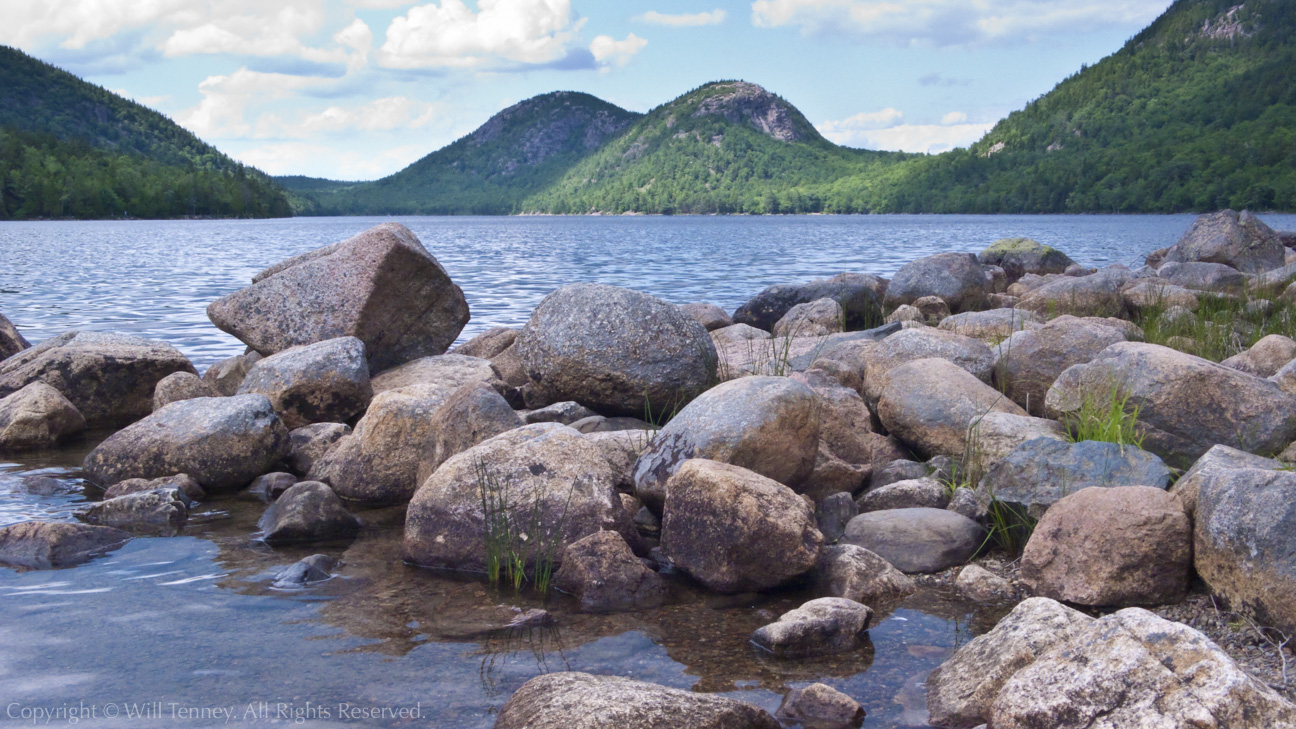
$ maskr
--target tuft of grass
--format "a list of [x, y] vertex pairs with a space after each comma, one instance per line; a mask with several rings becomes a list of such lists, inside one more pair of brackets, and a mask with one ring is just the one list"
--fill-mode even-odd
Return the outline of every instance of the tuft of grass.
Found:
[[1010, 555], [1015, 556], [1021, 555], [1038, 522], [1022, 509], [992, 497], [988, 509], [989, 523], [987, 543], [994, 543]]
[[1198, 308], [1192, 317], [1184, 317], [1172, 322], [1163, 321], [1162, 315], [1169, 307], [1163, 302], [1153, 301], [1132, 320], [1144, 330], [1145, 342], [1163, 345], [1216, 362], [1221, 361], [1245, 351], [1266, 335], [1277, 334], [1296, 339], [1296, 305], [1278, 298], [1266, 299], [1272, 305], [1266, 308], [1255, 308], [1250, 293], [1236, 296], [1198, 292]]
[[565, 537], [567, 514], [576, 484], [569, 488], [566, 501], [556, 526], [546, 529], [543, 502], [539, 494], [533, 496], [529, 509], [523, 505], [509, 502], [507, 485], [479, 458], [474, 465], [483, 515], [483, 541], [486, 555], [485, 564], [487, 577], [490, 583], [511, 585], [515, 592], [520, 592], [529, 579], [536, 593], [547, 594], [556, 562]]
[[1064, 422], [1071, 442], [1098, 441], [1141, 448], [1144, 438], [1137, 425], [1140, 405], [1130, 403], [1131, 395], [1118, 383], [1112, 382], [1108, 388], [1098, 393], [1085, 392], [1078, 410], [1065, 416]]

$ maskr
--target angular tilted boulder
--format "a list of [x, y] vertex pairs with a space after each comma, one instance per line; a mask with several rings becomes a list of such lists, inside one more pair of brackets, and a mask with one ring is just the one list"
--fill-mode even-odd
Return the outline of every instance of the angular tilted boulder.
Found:
[[9, 319], [0, 313], [0, 360], [5, 359], [31, 346]]
[[562, 567], [552, 576], [555, 588], [578, 597], [582, 611], [597, 612], [645, 608], [660, 605], [666, 597], [666, 582], [656, 573], [644, 566], [620, 534], [610, 531], [601, 531], [582, 538], [568, 546], [562, 560]]
[[28, 521], [0, 527], [0, 564], [32, 569], [48, 569], [79, 564], [104, 553], [117, 549], [131, 539], [131, 534], [119, 529], [66, 522]]
[[173, 402], [200, 397], [216, 397], [224, 394], [195, 374], [190, 372], [175, 372], [162, 379], [155, 388], [153, 399], [153, 412]]
[[353, 336], [364, 342], [371, 369], [376, 372], [419, 357], [443, 354], [469, 320], [469, 308], [461, 290], [410, 230], [396, 223], [385, 223], [344, 241], [283, 261], [257, 275], [252, 285], [215, 301], [206, 310], [213, 323], [264, 355], [333, 338]]
[[463, 343], [452, 348], [446, 354], [467, 356], [477, 358], [490, 359], [498, 355], [510, 347], [515, 341], [520, 329], [505, 327], [492, 327]]
[[41, 382], [34, 382], [0, 399], [0, 452], [17, 450], [53, 447], [59, 442], [84, 430], [85, 420], [79, 411], [58, 390]]
[[713, 591], [730, 593], [771, 589], [811, 570], [818, 560], [823, 541], [812, 508], [787, 486], [737, 466], [701, 459], [685, 461], [668, 482], [661, 531], [661, 547], [676, 566]]
[[800, 658], [857, 650], [861, 645], [861, 635], [868, 627], [872, 614], [871, 608], [852, 600], [839, 597], [825, 597], [809, 601], [779, 617], [777, 621], [757, 629], [752, 636], [752, 642], [759, 647], [779, 657]]
[[886, 309], [891, 310], [903, 304], [912, 304], [921, 297], [934, 296], [944, 299], [953, 313], [981, 308], [992, 289], [990, 278], [973, 253], [941, 253], [915, 260], [903, 265], [887, 286], [884, 304]]
[[262, 358], [262, 354], [252, 351], [245, 354], [230, 357], [212, 364], [202, 374], [203, 382], [209, 386], [216, 394], [226, 396], [236, 394], [239, 387], [253, 365]]
[[778, 377], [746, 377], [724, 383], [706, 392], [678, 413], [665, 427], [658, 431], [635, 464], [634, 475], [636, 494], [649, 508], [659, 512], [666, 497], [666, 482], [689, 458], [703, 458], [740, 466], [788, 486], [797, 487], [812, 474], [819, 442], [821, 407], [819, 398], [810, 387], [793, 379]]
[[842, 597], [874, 606], [897, 602], [916, 591], [917, 587], [912, 578], [901, 572], [880, 556], [862, 547], [852, 544], [835, 544], [824, 549], [815, 570], [814, 584], [816, 593], [823, 596]]
[[272, 470], [289, 452], [290, 443], [288, 431], [276, 414], [269, 400], [264, 395], [239, 395], [226, 398], [199, 398], [176, 402], [109, 437], [86, 457], [83, 468], [96, 482], [110, 485], [131, 478], [153, 479], [183, 473], [192, 477], [208, 492], [231, 492], [242, 488], [258, 476]]
[[1236, 477], [1245, 477], [1245, 474], [1231, 474], [1226, 472], [1237, 470], [1255, 469], [1263, 471], [1274, 471], [1285, 470], [1289, 467], [1279, 460], [1262, 457], [1224, 445], [1215, 445], [1200, 458], [1175, 482], [1170, 491], [1180, 497], [1187, 513], [1191, 516], [1195, 514], [1198, 497], [1202, 483], [1219, 478], [1228, 479]]
[[434, 385], [449, 392], [468, 384], [480, 382], [496, 386], [500, 383], [500, 373], [490, 360], [468, 355], [452, 354], [423, 357], [384, 371], [372, 377], [371, 384], [375, 394], [415, 385]]
[[346, 510], [342, 502], [325, 483], [305, 480], [296, 484], [284, 492], [267, 510], [258, 523], [263, 532], [263, 539], [270, 544], [335, 540], [351, 538], [359, 531], [359, 521]]
[[293, 429], [320, 422], [343, 422], [364, 411], [373, 395], [363, 341], [354, 337], [339, 337], [301, 346], [292, 347], [260, 360], [250, 370], [238, 389], [238, 394], [262, 394], [269, 398], [287, 427]]
[[994, 384], [1014, 401], [1036, 416], [1044, 412], [1046, 395], [1059, 375], [1070, 366], [1090, 361], [1110, 345], [1128, 339], [1124, 330], [1107, 324], [1106, 320], [1061, 316], [1035, 329], [1015, 333], [997, 346], [993, 372]]
[[174, 372], [196, 373], [193, 366], [179, 351], [165, 343], [122, 334], [71, 331], [40, 343], [0, 362], [0, 397], [6, 396], [33, 382], [43, 382], [61, 392], [84, 417], [89, 427], [113, 427], [128, 424], [152, 412], [153, 396], [157, 383]]
[[526, 682], [509, 699], [499, 712], [493, 729], [603, 729], [614, 726], [620, 729], [664, 729], [668, 727], [687, 727], [699, 729], [781, 729], [781, 724], [763, 709], [728, 698], [640, 682], [624, 678], [572, 672], [558, 672], [541, 675]]
[[1009, 284], [1013, 283], [1026, 274], [1042, 275], [1051, 273], [1058, 274], [1064, 273], [1068, 267], [1076, 263], [1063, 252], [1029, 238], [1007, 238], [998, 240], [978, 254], [977, 259], [981, 264], [999, 266], [1004, 270]]
[[[624, 532], [629, 528], [627, 515], [616, 489], [617, 475], [598, 446], [573, 429], [555, 423], [541, 423], [510, 430], [450, 458], [418, 489], [407, 510], [403, 557], [411, 563], [431, 567], [480, 570], [486, 565], [484, 495], [490, 503], [507, 505], [516, 531], [539, 531], [524, 543], [515, 545], [529, 562], [536, 560], [536, 549], [551, 546], [555, 562], [561, 562], [565, 547], [590, 534], [604, 530]], [[497, 510], [492, 514], [499, 517], [506, 512]]]
[[802, 284], [782, 284], [770, 286], [738, 308], [733, 317], [734, 324], [745, 324], [767, 332], [795, 306], [826, 298], [834, 300], [841, 306], [847, 330], [864, 329], [878, 325], [882, 318], [880, 302], [887, 285], [885, 280], [870, 274], [843, 273], [828, 279], [821, 279]]
[[573, 284], [557, 290], [543, 299], [515, 343], [529, 381], [528, 405], [573, 400], [606, 415], [642, 416], [647, 408], [663, 413], [683, 406], [699, 394], [715, 376], [717, 356], [713, 342], [703, 326], [669, 302], [636, 291], [598, 284]]
[[1176, 603], [1184, 599], [1192, 566], [1192, 527], [1180, 498], [1161, 489], [1147, 486], [1120, 486], [1109, 488], [1084, 488], [1061, 499], [1039, 520], [1023, 552], [1020, 578], [1037, 595], [1082, 605], [1119, 607]]
[[889, 371], [879, 397], [877, 408], [878, 417], [891, 434], [924, 456], [945, 455], [961, 459], [966, 450], [969, 425], [977, 418], [994, 411], [1027, 415], [1020, 407], [986, 384], [954, 363], [944, 359], [929, 358], [910, 361]]
[[1061, 416], [1078, 411], [1086, 398], [1098, 403], [1108, 402], [1113, 386], [1130, 395], [1128, 406], [1139, 406], [1138, 422], [1146, 437], [1142, 446], [1165, 460], [1171, 466], [1185, 468], [1217, 443], [1264, 455], [1277, 453], [1296, 439], [1296, 395], [1285, 393], [1277, 384], [1159, 345], [1123, 341], [1109, 347], [1091, 362], [1071, 367], [1062, 373], [1046, 397], [1046, 410], [1050, 416]]
[[978, 523], [955, 512], [942, 509], [918, 507], [861, 513], [850, 521], [841, 542], [862, 547], [878, 555], [904, 573], [930, 573], [967, 563], [986, 542], [986, 532]]
[[1198, 217], [1180, 240], [1169, 249], [1164, 259], [1166, 263], [1198, 261], [1228, 265], [1244, 273], [1258, 273], [1283, 266], [1285, 262], [1285, 249], [1278, 235], [1265, 223], [1248, 211], [1238, 212], [1228, 209]]

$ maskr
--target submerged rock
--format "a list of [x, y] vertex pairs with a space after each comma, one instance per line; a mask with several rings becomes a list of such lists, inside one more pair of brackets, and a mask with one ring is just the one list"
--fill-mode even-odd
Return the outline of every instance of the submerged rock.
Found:
[[905, 508], [863, 513], [851, 520], [842, 541], [862, 547], [878, 555], [904, 573], [930, 573], [967, 563], [986, 542], [986, 533], [980, 524], [952, 511], [930, 508]]
[[164, 487], [110, 498], [92, 505], [81, 514], [81, 518], [89, 524], [119, 528], [133, 533], [169, 536], [176, 534], [188, 519], [188, 500], [179, 489]]
[[316, 554], [305, 558], [276, 573], [273, 583], [274, 587], [281, 589], [293, 589], [300, 588], [332, 579], [331, 571], [337, 566], [337, 560], [327, 555], [321, 554]]
[[41, 382], [34, 382], [0, 399], [0, 452], [26, 449], [49, 448], [84, 430], [86, 423], [80, 411], [57, 390]]
[[584, 612], [605, 612], [653, 607], [662, 604], [666, 595], [666, 584], [659, 575], [646, 567], [633, 553], [623, 537], [616, 532], [601, 531], [582, 538], [568, 546], [561, 561], [562, 565], [554, 575], [554, 586], [558, 589], [576, 596]]
[[266, 511], [258, 523], [265, 541], [270, 544], [337, 540], [353, 538], [359, 530], [359, 521], [346, 510], [341, 501], [326, 484], [315, 481], [307, 481], [298, 483], [285, 491]]
[[291, 347], [260, 360], [252, 367], [238, 389], [238, 394], [262, 394], [269, 398], [287, 427], [293, 429], [319, 422], [343, 422], [365, 410], [373, 395], [363, 341], [353, 337], [339, 337], [301, 346]]
[[777, 712], [777, 718], [788, 724], [796, 724], [806, 729], [847, 729], [860, 726], [865, 717], [865, 712], [858, 702], [845, 694], [821, 683], [814, 683], [802, 688], [793, 688], [784, 698]]
[[759, 647], [779, 657], [802, 658], [856, 650], [861, 646], [860, 634], [866, 631], [873, 613], [869, 607], [849, 599], [838, 597], [826, 597], [812, 600], [784, 614], [775, 622], [757, 629], [752, 636], [752, 642]]
[[30, 569], [47, 569], [71, 566], [82, 563], [102, 554], [117, 549], [131, 539], [131, 534], [120, 529], [67, 522], [29, 521], [0, 527], [0, 564]]

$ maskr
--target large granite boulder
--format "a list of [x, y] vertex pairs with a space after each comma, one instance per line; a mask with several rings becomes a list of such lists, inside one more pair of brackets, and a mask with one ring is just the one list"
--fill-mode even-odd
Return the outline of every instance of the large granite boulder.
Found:
[[1021, 580], [1037, 595], [1082, 605], [1119, 607], [1176, 603], [1185, 596], [1192, 567], [1192, 526], [1179, 498], [1161, 489], [1147, 486], [1119, 486], [1108, 488], [1084, 488], [1061, 499], [1039, 520], [1022, 554]]
[[182, 371], [173, 373], [159, 381], [154, 391], [152, 408], [154, 412], [173, 402], [200, 397], [215, 397], [225, 395], [194, 373]]
[[782, 615], [774, 622], [757, 629], [752, 636], [752, 643], [776, 656], [787, 658], [802, 658], [856, 650], [862, 646], [861, 635], [867, 628], [872, 616], [872, 609], [858, 602], [843, 597], [825, 597], [811, 600]]
[[614, 677], [572, 672], [542, 674], [528, 681], [514, 693], [499, 711], [493, 729], [605, 729], [612, 726], [621, 729], [665, 729], [669, 727], [688, 727], [692, 729], [781, 729], [779, 722], [762, 709], [728, 698]]
[[981, 311], [965, 312], [942, 319], [936, 328], [940, 330], [978, 339], [996, 344], [1016, 332], [1036, 328], [1043, 325], [1044, 319], [1033, 312], [1012, 308], [997, 308]]
[[628, 516], [616, 490], [617, 474], [597, 445], [566, 425], [543, 423], [512, 429], [448, 459], [419, 488], [410, 503], [405, 524], [404, 558], [414, 564], [440, 568], [482, 570], [486, 565], [485, 539], [527, 533], [529, 538], [512, 545], [527, 563], [535, 563], [547, 553], [559, 564], [568, 545], [592, 533], [608, 529], [624, 533], [628, 528]]
[[1260, 339], [1246, 351], [1221, 361], [1221, 365], [1258, 377], [1267, 378], [1274, 376], [1287, 365], [1296, 360], [1296, 340], [1277, 334], [1271, 334]]
[[705, 389], [715, 376], [718, 357], [711, 339], [703, 326], [668, 302], [636, 291], [598, 284], [573, 284], [556, 290], [542, 300], [515, 343], [529, 381], [528, 405], [574, 400], [603, 414], [641, 416], [648, 410], [665, 413], [685, 405]]
[[152, 413], [153, 396], [157, 383], [174, 372], [196, 373], [191, 363], [176, 349], [165, 343], [122, 334], [70, 331], [40, 343], [0, 362], [0, 397], [4, 397], [34, 382], [42, 382], [61, 392], [85, 418], [87, 426], [94, 428], [122, 426]]
[[847, 330], [864, 329], [878, 325], [882, 318], [880, 302], [887, 285], [886, 280], [870, 274], [843, 273], [828, 279], [821, 279], [802, 284], [781, 284], [768, 287], [736, 310], [732, 319], [735, 324], [745, 324], [767, 332], [795, 306], [826, 298], [834, 300], [841, 306]]
[[1046, 397], [1046, 409], [1051, 417], [1078, 412], [1087, 398], [1096, 403], [1108, 402], [1113, 386], [1130, 395], [1127, 406], [1138, 406], [1138, 424], [1146, 436], [1143, 447], [1160, 456], [1173, 467], [1186, 468], [1211, 447], [1220, 443], [1258, 454], [1276, 454], [1296, 438], [1296, 395], [1285, 393], [1277, 384], [1159, 345], [1123, 341], [1107, 348], [1089, 363], [1072, 366], [1062, 373]]
[[865, 548], [852, 544], [836, 544], [824, 548], [814, 574], [814, 585], [816, 593], [822, 596], [847, 598], [856, 602], [877, 606], [896, 603], [916, 591], [917, 587], [912, 578], [899, 571], [886, 560]]
[[905, 264], [899, 269], [887, 287], [884, 303], [886, 309], [890, 310], [904, 304], [912, 304], [922, 297], [935, 296], [943, 299], [954, 313], [982, 308], [988, 295], [992, 290], [992, 285], [985, 269], [972, 253], [941, 253], [914, 260]]
[[1005, 682], [988, 715], [988, 724], [996, 729], [1032, 729], [1059, 726], [1058, 717], [1066, 717], [1064, 726], [1080, 729], [1100, 729], [1122, 727], [1296, 727], [1296, 707], [1272, 689], [1253, 678], [1204, 635], [1182, 623], [1166, 620], [1141, 608], [1127, 608], [1094, 621], [1023, 668]]
[[505, 327], [492, 327], [465, 342], [450, 349], [447, 354], [464, 356], [489, 360], [497, 356], [513, 345], [520, 330], [515, 328]]
[[458, 353], [449, 353], [444, 355], [422, 357], [373, 375], [371, 385], [375, 394], [416, 385], [433, 385], [450, 393], [467, 384], [479, 382], [498, 387], [502, 376], [490, 360]]
[[660, 605], [666, 597], [666, 585], [664, 580], [640, 561], [620, 534], [610, 531], [600, 531], [578, 540], [567, 547], [562, 559], [562, 565], [553, 577], [553, 585], [560, 590], [576, 596], [584, 612], [599, 612], [638, 609]]
[[772, 333], [775, 338], [812, 336], [821, 336], [843, 332], [845, 316], [842, 307], [829, 297], [794, 306], [774, 325]]
[[416, 475], [417, 483], [421, 484], [443, 463], [451, 457], [477, 445], [490, 438], [523, 425], [524, 421], [500, 394], [486, 384], [478, 382], [463, 386], [454, 392], [433, 414], [432, 449], [421, 456]]
[[31, 346], [9, 319], [0, 313], [0, 361], [12, 356]]
[[1285, 470], [1289, 467], [1279, 460], [1259, 456], [1224, 445], [1216, 445], [1210, 449], [1176, 480], [1170, 491], [1178, 496], [1182, 501], [1186, 511], [1191, 517], [1195, 514], [1198, 497], [1202, 483], [1217, 478], [1231, 478], [1231, 474], [1219, 472], [1249, 469], [1268, 471]]
[[316, 481], [302, 481], [287, 489], [266, 511], [258, 523], [266, 542], [273, 545], [289, 543], [339, 540], [354, 537], [359, 530], [359, 521], [347, 511], [341, 500], [326, 484]]
[[746, 377], [724, 383], [704, 393], [678, 413], [668, 424], [656, 433], [635, 464], [634, 475], [636, 494], [649, 508], [659, 512], [665, 500], [667, 480], [690, 458], [702, 458], [736, 465], [789, 486], [798, 487], [813, 471], [820, 436], [821, 406], [819, 397], [805, 384], [788, 378], [772, 377]]
[[76, 565], [118, 548], [131, 539], [131, 534], [119, 529], [66, 522], [28, 521], [0, 527], [0, 564], [29, 569], [47, 569]]
[[668, 482], [661, 531], [661, 547], [676, 566], [713, 591], [729, 593], [764, 590], [776, 587], [814, 568], [824, 542], [811, 507], [788, 487], [738, 466], [696, 458], [684, 462]]
[[1049, 436], [1024, 442], [986, 472], [978, 486], [980, 492], [1006, 505], [1016, 512], [1037, 519], [1066, 496], [1091, 487], [1148, 486], [1164, 490], [1169, 486], [1171, 473], [1165, 463], [1154, 454], [1132, 446], [1096, 441], [1067, 442]]
[[410, 230], [396, 223], [384, 223], [346, 240], [284, 261], [258, 274], [250, 286], [214, 301], [206, 310], [214, 325], [238, 338], [265, 356], [293, 347], [346, 336], [355, 336], [364, 343], [371, 370], [377, 372], [419, 357], [441, 354], [451, 345], [469, 319], [469, 308], [461, 290]]
[[97, 482], [107, 485], [131, 478], [153, 479], [182, 473], [188, 474], [208, 493], [236, 492], [261, 474], [271, 471], [289, 453], [290, 443], [288, 431], [276, 414], [269, 400], [264, 395], [239, 395], [226, 398], [201, 398], [179, 401], [112, 435], [87, 455], [82, 468]]
[[[1173, 285], [1196, 291], [1207, 291], [1219, 293], [1238, 293], [1247, 286], [1248, 277], [1231, 266], [1218, 263], [1196, 262], [1183, 263], [1166, 263], [1157, 269], [1157, 278]], [[1276, 276], [1266, 280], [1276, 280]]]
[[293, 429], [320, 422], [343, 422], [364, 411], [373, 395], [363, 341], [354, 337], [339, 337], [301, 346], [292, 347], [262, 359], [252, 367], [238, 389], [238, 394], [262, 394], [269, 398], [287, 427]]
[[1226, 209], [1215, 213], [1199, 216], [1185, 234], [1165, 255], [1164, 262], [1170, 263], [1194, 261], [1225, 264], [1245, 273], [1258, 273], [1283, 266], [1285, 262], [1285, 251], [1281, 240], [1269, 226], [1248, 211], [1238, 212]]
[[952, 511], [933, 508], [904, 508], [863, 513], [851, 520], [841, 541], [864, 548], [878, 555], [904, 573], [931, 573], [967, 563], [986, 542], [986, 532], [978, 523]]
[[994, 383], [1010, 398], [1036, 416], [1045, 411], [1045, 397], [1059, 375], [1070, 366], [1090, 361], [1112, 344], [1128, 340], [1125, 331], [1119, 328], [1107, 325], [1106, 320], [1061, 316], [1035, 329], [1015, 333], [997, 346], [993, 368]]
[[260, 353], [252, 351], [247, 353], [227, 358], [217, 362], [208, 367], [202, 375], [203, 382], [218, 395], [227, 396], [236, 394], [240, 385], [253, 365], [263, 357]]
[[715, 304], [705, 303], [690, 303], [680, 305], [681, 311], [698, 321], [708, 332], [734, 325], [733, 320], [724, 310]]
[[1222, 596], [1237, 610], [1252, 613], [1261, 624], [1278, 628], [1289, 635], [1296, 634], [1296, 522], [1296, 471], [1259, 468], [1216, 468], [1204, 468], [1197, 477], [1197, 495], [1194, 519], [1194, 563], [1198, 573], [1215, 594]]
[[952, 362], [944, 359], [929, 358], [910, 361], [889, 371], [877, 404], [877, 416], [891, 434], [923, 456], [944, 455], [961, 459], [966, 451], [969, 426], [975, 419], [996, 411], [1026, 416], [1025, 411], [976, 377]]
[[76, 407], [54, 388], [39, 381], [30, 384], [0, 399], [0, 452], [24, 449], [48, 448], [84, 430], [86, 421]]
[[1121, 291], [1130, 281], [1132, 277], [1129, 271], [1122, 267], [1109, 267], [1092, 274], [1078, 277], [1062, 276], [1048, 281], [1026, 293], [1018, 303], [1018, 307], [1045, 316], [1055, 316], [1059, 314], [1070, 314], [1076, 316], [1109, 317], [1122, 317], [1126, 315], [1126, 304]]
[[992, 265], [1001, 267], [1006, 275], [1008, 284], [1014, 283], [1026, 274], [1044, 275], [1049, 273], [1060, 274], [1065, 272], [1069, 266], [1076, 265], [1074, 261], [1063, 252], [1029, 238], [1006, 238], [997, 241], [983, 250], [977, 257], [980, 264], [988, 266]]
[[865, 398], [871, 404], [876, 404], [889, 379], [889, 373], [900, 365], [920, 359], [933, 358], [948, 360], [983, 382], [990, 383], [994, 357], [992, 350], [982, 341], [962, 335], [928, 327], [908, 329], [895, 333], [878, 342], [866, 355], [866, 366], [863, 376]]

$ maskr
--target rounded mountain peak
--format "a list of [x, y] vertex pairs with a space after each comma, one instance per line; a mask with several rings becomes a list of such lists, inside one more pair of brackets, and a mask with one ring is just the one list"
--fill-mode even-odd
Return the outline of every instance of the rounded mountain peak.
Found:
[[803, 141], [819, 137], [813, 127], [797, 109], [780, 97], [757, 84], [739, 80], [729, 80], [707, 84], [686, 95], [680, 100], [692, 108], [691, 117], [719, 116], [734, 124], [745, 124], [770, 137], [785, 142]]

